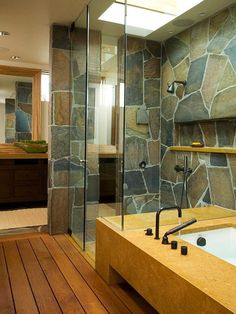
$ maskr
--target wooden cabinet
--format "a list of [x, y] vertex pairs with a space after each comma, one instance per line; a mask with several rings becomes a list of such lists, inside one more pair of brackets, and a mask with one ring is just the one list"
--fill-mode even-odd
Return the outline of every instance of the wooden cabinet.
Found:
[[0, 159], [0, 203], [30, 202], [43, 201], [47, 201], [47, 171], [48, 165], [47, 159]]

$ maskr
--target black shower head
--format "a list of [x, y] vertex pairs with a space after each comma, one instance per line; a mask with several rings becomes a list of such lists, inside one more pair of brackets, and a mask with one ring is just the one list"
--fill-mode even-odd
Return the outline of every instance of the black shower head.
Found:
[[181, 85], [185, 86], [187, 82], [185, 81], [178, 81], [177, 80], [173, 81], [174, 82], [168, 84], [167, 92], [173, 94], [175, 91], [175, 85], [174, 85], [175, 83], [179, 84], [183, 84]]

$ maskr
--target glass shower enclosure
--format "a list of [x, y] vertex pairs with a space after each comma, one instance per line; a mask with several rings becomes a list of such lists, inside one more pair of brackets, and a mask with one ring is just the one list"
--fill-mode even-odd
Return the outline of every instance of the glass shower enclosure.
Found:
[[[121, 62], [121, 54], [124, 50], [124, 26], [112, 29], [109, 24], [100, 21], [99, 17], [107, 6], [106, 1], [101, 2], [93, 0], [86, 8], [72, 26], [70, 35], [71, 39], [71, 85], [72, 95], [70, 129], [70, 229], [72, 236], [83, 249], [94, 256], [95, 246], [95, 222], [97, 217], [109, 217], [113, 216], [122, 217], [121, 213], [123, 197], [122, 183], [123, 177], [123, 145], [124, 93], [124, 68]], [[118, 218], [120, 225], [122, 218]]]

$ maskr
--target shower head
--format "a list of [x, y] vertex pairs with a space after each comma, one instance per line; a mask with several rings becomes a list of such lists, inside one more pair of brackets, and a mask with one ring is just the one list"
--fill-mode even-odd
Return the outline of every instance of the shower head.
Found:
[[175, 91], [175, 84], [174, 86], [175, 82], [177, 84], [183, 84], [181, 85], [185, 86], [187, 82], [185, 81], [178, 81], [176, 80], [171, 83], [168, 83], [168, 85], [167, 92], [173, 94]]

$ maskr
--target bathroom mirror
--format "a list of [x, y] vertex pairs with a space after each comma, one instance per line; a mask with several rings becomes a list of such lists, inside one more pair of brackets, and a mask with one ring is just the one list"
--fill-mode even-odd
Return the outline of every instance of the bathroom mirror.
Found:
[[[23, 131], [29, 131], [24, 134], [27, 138], [30, 137], [34, 140], [37, 140], [41, 138], [41, 101], [40, 97], [41, 85], [41, 69], [33, 69], [17, 67], [13, 67], [0, 65], [0, 80], [3, 84], [0, 84], [1, 103], [0, 110], [1, 119], [0, 142], [5, 143], [13, 142], [19, 138], [15, 136], [16, 132], [15, 127], [18, 122], [15, 121], [16, 117], [23, 118], [22, 122], [23, 126]], [[8, 99], [4, 101], [4, 97], [2, 94], [4, 88], [9, 88], [9, 84], [14, 86], [15, 84], [15, 91], [12, 89], [12, 96], [6, 95]], [[16, 89], [20, 92], [17, 97], [21, 103], [18, 111], [15, 111], [15, 99]], [[7, 114], [9, 119], [7, 119], [6, 114]], [[4, 76], [6, 79], [4, 82]]]

